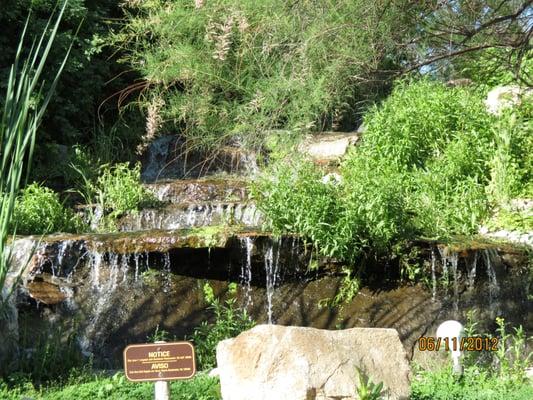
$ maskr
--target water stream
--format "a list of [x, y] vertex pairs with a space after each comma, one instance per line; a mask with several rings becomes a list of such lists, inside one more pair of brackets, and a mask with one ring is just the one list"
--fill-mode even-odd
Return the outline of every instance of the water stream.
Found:
[[249, 237], [240, 238], [241, 242], [241, 246], [244, 250], [244, 257], [245, 261], [242, 265], [241, 270], [240, 282], [244, 287], [244, 300], [243, 308], [249, 311], [249, 307], [253, 305], [251, 294], [252, 268], [252, 254], [254, 246], [253, 238]]
[[279, 280], [279, 262], [281, 243], [281, 239], [271, 241], [265, 254], [266, 289], [267, 301], [267, 307], [268, 323], [273, 324], [273, 312], [272, 301], [276, 287]]
[[437, 260], [435, 252], [435, 250], [432, 246], [431, 251], [431, 269], [432, 289], [432, 299], [435, 300], [436, 298], [437, 285], [436, 272], [436, 266]]
[[498, 258], [497, 252], [493, 249], [486, 249], [482, 252], [485, 263], [488, 280], [488, 300], [492, 318], [495, 318], [498, 312], [499, 308], [499, 302], [498, 300], [500, 289], [497, 278], [495, 268], [495, 262]]

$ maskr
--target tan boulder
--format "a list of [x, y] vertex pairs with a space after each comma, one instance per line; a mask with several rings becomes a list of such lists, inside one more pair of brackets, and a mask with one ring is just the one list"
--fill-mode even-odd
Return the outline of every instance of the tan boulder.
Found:
[[302, 327], [270, 325], [260, 325], [240, 334], [237, 338], [221, 341], [217, 347], [218, 372], [220, 376], [222, 396], [224, 400], [341, 400], [358, 400], [357, 389], [359, 382], [357, 368], [374, 383], [383, 382], [385, 395], [390, 399], [409, 399], [410, 371], [406, 353], [396, 330], [376, 328], [356, 328], [333, 331]]
[[341, 159], [347, 152], [350, 146], [354, 146], [359, 139], [359, 133], [330, 133], [323, 133], [318, 135], [310, 136], [300, 144], [299, 151], [304, 153], [317, 163], [323, 164]]

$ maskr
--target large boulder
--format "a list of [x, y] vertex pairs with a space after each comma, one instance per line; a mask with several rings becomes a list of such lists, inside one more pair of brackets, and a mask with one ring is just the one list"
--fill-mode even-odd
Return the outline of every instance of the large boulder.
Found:
[[217, 345], [217, 360], [223, 400], [315, 400], [345, 400], [358, 399], [357, 388], [359, 384], [357, 368], [374, 383], [383, 382], [385, 393], [389, 399], [409, 399], [410, 373], [407, 355], [395, 329], [359, 328], [332, 331], [301, 327], [270, 325], [258, 325], [235, 338], [222, 341]]

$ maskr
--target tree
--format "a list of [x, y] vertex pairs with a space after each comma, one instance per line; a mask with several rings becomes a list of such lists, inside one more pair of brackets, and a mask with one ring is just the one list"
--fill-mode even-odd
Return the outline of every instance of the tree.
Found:
[[533, 84], [532, 46], [533, 32], [533, 9], [531, 0], [454, 0], [452, 1], [435, 1], [427, 2], [427, 7], [421, 14], [413, 17], [418, 27], [418, 33], [403, 46], [417, 49], [412, 54], [410, 61], [406, 66], [404, 72], [410, 72], [424, 67], [437, 71], [443, 76], [447, 78], [481, 73], [483, 79], [508, 73], [508, 77], [530, 86]]

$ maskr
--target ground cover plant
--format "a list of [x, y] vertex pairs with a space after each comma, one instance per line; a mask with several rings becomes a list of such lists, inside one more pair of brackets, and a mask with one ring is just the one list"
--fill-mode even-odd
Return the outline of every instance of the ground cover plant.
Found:
[[[4, 400], [19, 400], [23, 398], [30, 398], [36, 400], [70, 400], [74, 399], [83, 400], [103, 399], [108, 400], [122, 400], [126, 399], [143, 400], [151, 400], [154, 396], [154, 383], [133, 383], [128, 381], [122, 373], [118, 373], [112, 376], [84, 375], [73, 377], [64, 384], [55, 384], [37, 389], [29, 382], [24, 383], [24, 378], [20, 377], [18, 381], [10, 382], [15, 387], [9, 387], [7, 383], [0, 381], [0, 397]], [[204, 374], [198, 374], [195, 378], [185, 381], [176, 381], [171, 383], [171, 399], [180, 400], [217, 400], [221, 399], [219, 386], [217, 378], [211, 378]]]
[[80, 217], [75, 215], [73, 211], [67, 208], [62, 204], [58, 194], [52, 190], [36, 183], [27, 186], [22, 190], [15, 203], [13, 218], [12, 222], [17, 224], [12, 226], [11, 230], [17, 232], [17, 234], [43, 234], [53, 232], [74, 232], [81, 231], [85, 228]]
[[[533, 339], [526, 337], [522, 326], [509, 329], [502, 318], [497, 318], [497, 335], [499, 339], [497, 352], [468, 352], [463, 356], [464, 372], [462, 376], [454, 375], [451, 367], [437, 368], [430, 370], [415, 368], [415, 376], [412, 383], [412, 392], [411, 399], [416, 400], [442, 400], [446, 399], [463, 400], [493, 400], [500, 399], [525, 400], [533, 397], [533, 381], [525, 376], [525, 369], [529, 366], [533, 357], [533, 353], [528, 353], [526, 344]], [[470, 315], [466, 330], [468, 337], [481, 336], [476, 330], [476, 323], [472, 321], [472, 315]]]
[[210, 308], [214, 314], [214, 322], [205, 321], [195, 329], [193, 334], [190, 339], [194, 342], [197, 361], [198, 369], [203, 370], [208, 370], [216, 367], [216, 347], [219, 341], [237, 336], [240, 333], [253, 327], [255, 323], [245, 311], [240, 309], [236, 305], [236, 292], [237, 288], [236, 284], [230, 284], [228, 290], [228, 298], [224, 301], [216, 297], [210, 285], [206, 283], [203, 288], [204, 292], [204, 297]]

